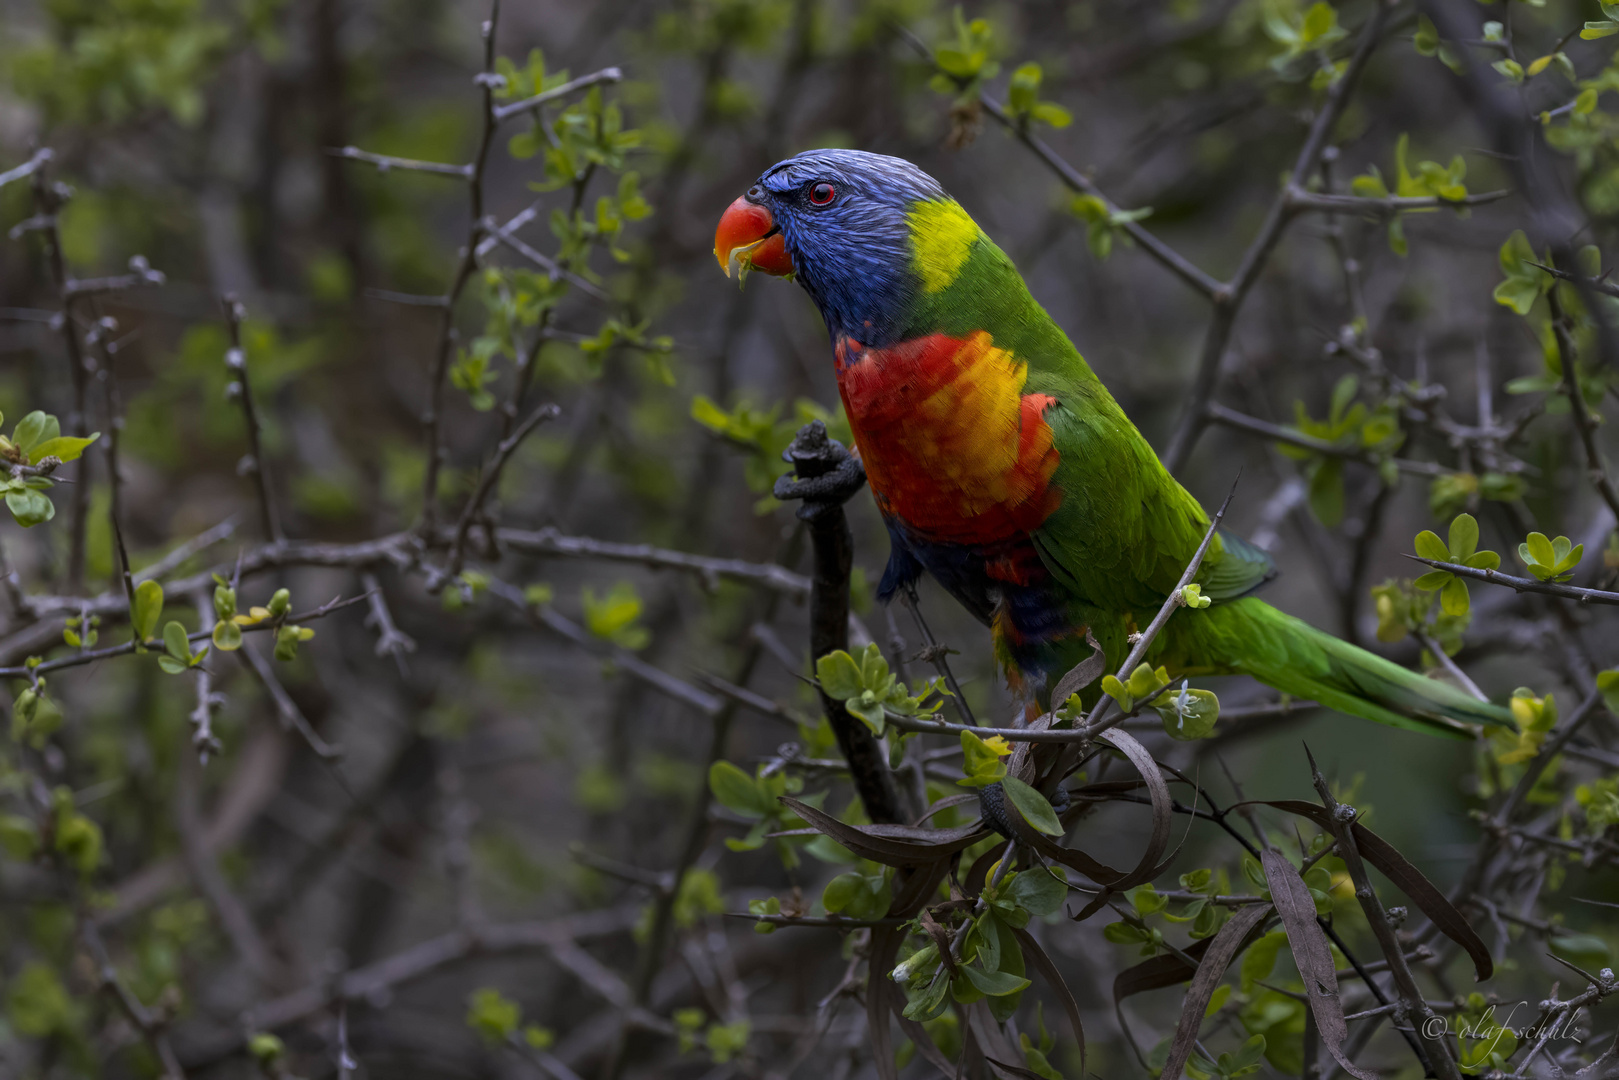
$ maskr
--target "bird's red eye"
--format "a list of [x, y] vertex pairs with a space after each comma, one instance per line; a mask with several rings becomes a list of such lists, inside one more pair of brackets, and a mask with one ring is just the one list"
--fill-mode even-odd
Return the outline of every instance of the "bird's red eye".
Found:
[[815, 184], [810, 188], [808, 197], [811, 204], [817, 206], [825, 206], [830, 204], [836, 195], [833, 185], [824, 182]]

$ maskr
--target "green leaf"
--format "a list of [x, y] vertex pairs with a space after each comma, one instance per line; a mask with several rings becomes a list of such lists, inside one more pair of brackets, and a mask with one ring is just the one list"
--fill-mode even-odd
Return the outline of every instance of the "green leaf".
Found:
[[1416, 554], [1424, 558], [1442, 562], [1451, 562], [1450, 549], [1432, 530], [1424, 530], [1415, 537], [1414, 543]]
[[505, 998], [497, 989], [485, 987], [475, 991], [470, 997], [466, 1019], [467, 1024], [491, 1045], [504, 1044], [510, 1036], [516, 1032], [521, 1021], [521, 1008], [517, 1003]]
[[240, 648], [242, 644], [242, 633], [240, 625], [228, 620], [215, 622], [212, 632], [212, 641], [215, 647], [223, 651], [234, 651]]
[[1003, 737], [995, 736], [986, 741], [971, 731], [963, 731], [959, 737], [964, 757], [964, 780], [957, 782], [964, 786], [981, 787], [1000, 781], [1006, 774], [1006, 764], [1001, 758], [1011, 752]]
[[25, 453], [31, 452], [37, 444], [56, 438], [59, 433], [59, 424], [56, 418], [37, 410], [27, 414], [17, 427], [12, 436], [12, 442]]
[[83, 450], [99, 438], [99, 432], [87, 437], [76, 437], [60, 436], [43, 441], [28, 451], [30, 465], [36, 465], [46, 457], [55, 456], [65, 463], [76, 460], [82, 455]]
[[839, 650], [821, 657], [817, 660], [816, 673], [822, 688], [830, 697], [841, 700], [856, 697], [864, 691], [861, 668], [849, 653]]
[[1455, 577], [1449, 571], [1439, 570], [1434, 570], [1420, 576], [1413, 583], [1416, 588], [1426, 591], [1434, 591], [1442, 588]]
[[734, 764], [724, 760], [718, 760], [711, 765], [709, 772], [709, 786], [714, 796], [723, 806], [745, 816], [760, 817], [774, 810], [775, 806], [760, 806], [759, 788], [755, 780]]
[[1017, 993], [1031, 985], [1030, 980], [1002, 971], [984, 972], [971, 964], [960, 969], [972, 986], [985, 996], [992, 997], [999, 997]]
[[1015, 777], [1007, 776], [1002, 781], [1003, 790], [1025, 820], [1039, 832], [1052, 836], [1062, 836], [1064, 830], [1050, 802], [1033, 787]]
[[1476, 551], [1479, 532], [1477, 521], [1469, 514], [1464, 513], [1455, 518], [1450, 527], [1449, 536], [1449, 562], [1462, 563]]
[[134, 591], [135, 599], [131, 620], [136, 640], [143, 643], [154, 636], [164, 605], [164, 587], [157, 581], [149, 580], [138, 584]]
[[1462, 579], [1453, 577], [1442, 589], [1440, 595], [1441, 608], [1448, 616], [1463, 616], [1469, 613], [1469, 595], [1467, 583]]
[[1059, 878], [1055, 871], [1042, 867], [1035, 867], [1018, 873], [1012, 883], [1009, 895], [1016, 904], [1036, 916], [1044, 916], [1061, 909], [1068, 892], [1066, 881]]
[[161, 670], [168, 674], [175, 675], [182, 674], [189, 669], [189, 664], [175, 659], [167, 655], [162, 655], [157, 659]]
[[54, 505], [51, 500], [39, 491], [30, 489], [7, 492], [6, 503], [18, 524], [26, 529], [50, 520], [54, 517]]
[[163, 632], [163, 641], [167, 654], [176, 659], [189, 664], [192, 654], [190, 650], [187, 632], [184, 626], [177, 621], [170, 621], [165, 626]]

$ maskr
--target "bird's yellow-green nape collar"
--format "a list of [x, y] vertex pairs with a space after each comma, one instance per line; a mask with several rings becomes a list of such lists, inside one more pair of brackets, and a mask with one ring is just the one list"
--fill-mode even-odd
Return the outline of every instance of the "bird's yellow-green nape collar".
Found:
[[909, 212], [914, 263], [925, 293], [932, 294], [943, 291], [955, 281], [980, 235], [979, 227], [954, 199], [918, 201]]

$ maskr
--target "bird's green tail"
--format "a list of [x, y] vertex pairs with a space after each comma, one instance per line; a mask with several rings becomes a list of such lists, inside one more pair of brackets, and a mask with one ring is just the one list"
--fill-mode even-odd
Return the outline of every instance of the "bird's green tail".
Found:
[[1179, 611], [1166, 628], [1168, 640], [1156, 662], [1180, 667], [1186, 674], [1246, 674], [1281, 691], [1339, 711], [1395, 727], [1466, 738], [1471, 734], [1463, 725], [1513, 725], [1509, 710], [1478, 700], [1458, 688], [1410, 670], [1317, 629], [1255, 598], [1243, 598], [1199, 611]]

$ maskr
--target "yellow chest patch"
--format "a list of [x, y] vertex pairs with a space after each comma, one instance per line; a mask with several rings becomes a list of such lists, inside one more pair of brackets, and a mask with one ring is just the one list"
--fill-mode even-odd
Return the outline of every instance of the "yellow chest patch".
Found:
[[910, 213], [914, 265], [926, 293], [938, 293], [954, 282], [980, 233], [977, 225], [958, 203], [950, 199], [917, 202]]

